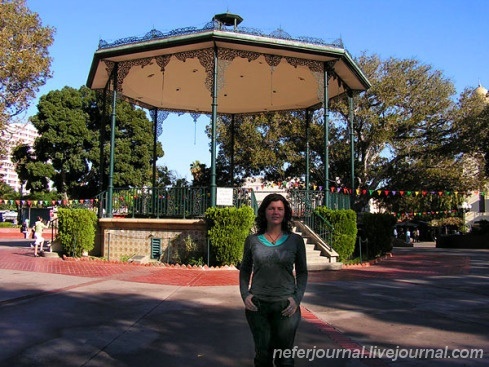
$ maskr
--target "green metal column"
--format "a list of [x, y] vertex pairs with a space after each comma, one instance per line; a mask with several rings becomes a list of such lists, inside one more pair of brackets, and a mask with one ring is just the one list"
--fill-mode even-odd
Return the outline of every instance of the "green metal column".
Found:
[[235, 142], [235, 114], [232, 115], [231, 126], [231, 144], [230, 169], [230, 173], [229, 182], [231, 187], [234, 187], [234, 172], [235, 166], [234, 168]]
[[310, 112], [307, 108], [305, 112], [306, 126], [306, 176], [305, 174], [306, 192], [307, 198], [309, 198], [310, 182]]
[[153, 147], [152, 182], [152, 210], [153, 214], [157, 214], [156, 205], [157, 207], [156, 178], [156, 171], [157, 149], [157, 144], [158, 116], [158, 109], [154, 108], [152, 114], [154, 127], [153, 134], [154, 134], [153, 139]]
[[330, 207], [329, 203], [330, 203], [329, 197], [330, 193], [329, 186], [330, 179], [329, 174], [329, 106], [328, 85], [329, 81], [328, 72], [328, 67], [326, 63], [324, 65], [324, 98], [323, 102], [324, 112], [324, 167], [324, 188], [325, 192], [323, 205]]
[[355, 194], [355, 185], [354, 158], [355, 160], [354, 153], [354, 110], [353, 93], [350, 89], [348, 92], [349, 122], [350, 142], [350, 148], [351, 170], [351, 183], [350, 204], [350, 208], [353, 209], [354, 200]]
[[216, 153], [217, 119], [217, 107], [218, 67], [218, 63], [217, 46], [214, 49], [214, 63], [213, 82], [212, 105], [211, 137], [211, 181], [210, 185], [211, 203], [211, 208], [216, 206], [217, 187], [216, 182]]
[[114, 68], [112, 75], [113, 81], [113, 95], [112, 100], [111, 123], [110, 151], [109, 166], [108, 189], [107, 199], [107, 203], [106, 216], [112, 219], [113, 215], [112, 210], [113, 204], [113, 192], [114, 160], [115, 138], [116, 112], [117, 88], [118, 67], [118, 63], [115, 63]]

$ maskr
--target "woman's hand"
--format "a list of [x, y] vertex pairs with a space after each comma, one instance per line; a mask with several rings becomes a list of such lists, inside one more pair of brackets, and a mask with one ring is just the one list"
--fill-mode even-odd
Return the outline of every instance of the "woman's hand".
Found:
[[288, 298], [289, 304], [282, 312], [282, 316], [287, 317], [291, 317], [297, 310], [298, 306], [294, 298], [292, 297], [290, 297]]
[[252, 300], [253, 296], [252, 294], [251, 294], [246, 297], [244, 302], [245, 304], [245, 308], [250, 311], [258, 311], [258, 309], [255, 304], [254, 304]]

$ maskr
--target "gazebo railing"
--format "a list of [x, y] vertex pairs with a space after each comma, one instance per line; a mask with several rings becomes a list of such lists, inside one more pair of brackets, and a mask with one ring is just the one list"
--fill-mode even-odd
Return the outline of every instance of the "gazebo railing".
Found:
[[[117, 217], [138, 218], [142, 217], [153, 218], [194, 218], [203, 217], [210, 204], [210, 190], [206, 187], [173, 187], [171, 188], [114, 188], [112, 196], [112, 216]], [[344, 194], [319, 191], [292, 189], [281, 191], [252, 191], [240, 188], [233, 188], [233, 206], [238, 207], [244, 205], [251, 206], [256, 211], [262, 200], [268, 193], [281, 193], [290, 201], [294, 218], [304, 218], [307, 211], [312, 211], [317, 207], [322, 206], [326, 203], [327, 207], [334, 209], [350, 209], [350, 197]], [[107, 216], [105, 210], [108, 198], [106, 190], [97, 196], [99, 207], [99, 217]]]
[[[158, 218], [189, 218], [202, 217], [210, 204], [210, 193], [208, 188], [201, 187], [197, 188], [176, 187], [172, 188], [117, 188], [113, 189], [112, 200], [112, 216], [119, 217], [137, 218], [141, 217]], [[105, 191], [97, 196], [103, 215], [98, 215], [104, 217], [108, 215], [102, 209], [106, 207], [107, 199], [107, 192]]]
[[304, 218], [307, 211], [313, 211], [316, 207], [325, 206], [332, 209], [350, 209], [350, 196], [345, 194], [320, 191], [291, 189], [287, 191], [287, 196], [292, 208], [293, 216], [297, 218]]

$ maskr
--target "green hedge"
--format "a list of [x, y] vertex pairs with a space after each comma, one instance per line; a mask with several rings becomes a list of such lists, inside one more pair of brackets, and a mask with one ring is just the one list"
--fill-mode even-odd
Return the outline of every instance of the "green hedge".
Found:
[[332, 244], [333, 249], [338, 253], [340, 261], [344, 261], [350, 258], [355, 249], [357, 230], [357, 217], [355, 211], [348, 209], [333, 210], [324, 206], [322, 206], [315, 209], [315, 211], [331, 223], [334, 229], [333, 233]]
[[12, 228], [21, 227], [18, 225], [16, 225], [11, 222], [0, 222], [0, 228]]
[[92, 250], [94, 246], [97, 221], [97, 217], [94, 212], [86, 209], [73, 209], [59, 208], [58, 210], [59, 232], [58, 237], [61, 243], [63, 250], [70, 255], [78, 257], [82, 255], [83, 252]]
[[392, 250], [392, 237], [394, 225], [396, 224], [396, 219], [392, 214], [374, 213], [362, 213], [360, 220], [363, 231], [362, 236], [362, 240], [367, 239], [366, 245], [362, 246], [366, 251], [366, 256], [370, 259], [372, 259], [382, 255]]
[[207, 208], [205, 215], [208, 225], [208, 237], [210, 241], [211, 263], [218, 266], [227, 265], [236, 265], [241, 261], [243, 253], [245, 239], [250, 233], [254, 223], [254, 213], [252, 208], [248, 206], [244, 206], [239, 208], [232, 207], [218, 208]]

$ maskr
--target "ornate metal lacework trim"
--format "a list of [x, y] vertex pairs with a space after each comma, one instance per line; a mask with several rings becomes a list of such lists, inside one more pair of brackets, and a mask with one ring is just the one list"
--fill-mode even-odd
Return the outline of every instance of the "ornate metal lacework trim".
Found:
[[157, 127], [156, 125], [156, 134], [158, 138], [163, 132], [163, 123], [169, 115], [169, 112], [165, 110], [161, 110], [153, 108], [149, 112], [153, 122], [154, 124], [156, 120]]
[[302, 36], [298, 37], [293, 37], [280, 28], [268, 34], [256, 28], [240, 27], [228, 27], [216, 21], [211, 21], [204, 26], [203, 28], [191, 27], [180, 28], [164, 33], [155, 29], [151, 30], [143, 36], [138, 37], [138, 36], [122, 38], [110, 43], [101, 39], [99, 42], [99, 50], [124, 45], [133, 44], [155, 40], [159, 40], [182, 35], [196, 34], [211, 30], [217, 30], [241, 34], [245, 34], [264, 37], [302, 42], [303, 43], [313, 44], [329, 46], [339, 48], [343, 48], [343, 43], [341, 39], [337, 39], [330, 42], [327, 42], [322, 39], [313, 37], [306, 37]]
[[197, 50], [192, 51], [188, 51], [175, 54], [174, 55], [177, 59], [184, 62], [188, 58], [197, 58], [202, 66], [204, 67], [206, 74], [205, 87], [210, 91], [212, 91], [213, 79], [214, 57], [212, 47], [207, 49]]

